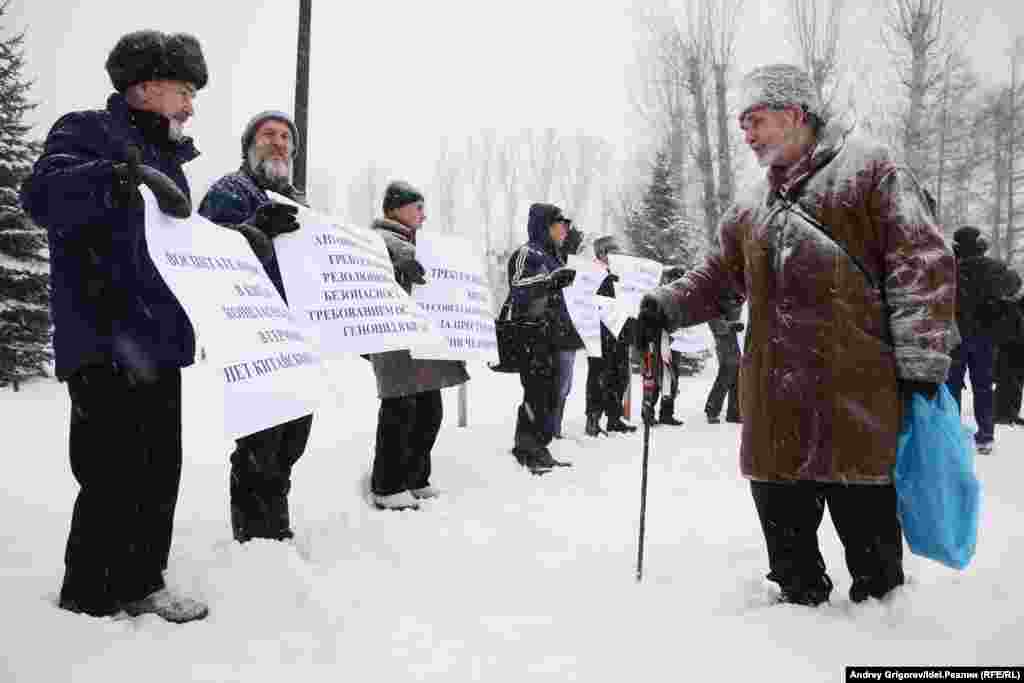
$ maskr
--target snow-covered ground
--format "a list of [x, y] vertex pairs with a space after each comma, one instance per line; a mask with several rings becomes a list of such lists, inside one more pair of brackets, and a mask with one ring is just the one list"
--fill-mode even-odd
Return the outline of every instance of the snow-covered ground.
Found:
[[0, 681], [275, 681], [654, 681], [715, 680], [841, 681], [845, 665], [1006, 665], [1023, 663], [1024, 515], [1021, 510], [1024, 430], [998, 427], [996, 453], [977, 461], [984, 494], [978, 555], [962, 574], [907, 554], [909, 584], [883, 603], [851, 604], [846, 598], [849, 580], [831, 522], [822, 523], [822, 548], [836, 587], [831, 604], [817, 609], [769, 604], [775, 587], [763, 580], [767, 561], [750, 493], [737, 468], [738, 426], [705, 424], [702, 408], [715, 368], [683, 381], [677, 413], [687, 421], [683, 428], [658, 427], [652, 434], [644, 581], [635, 583], [642, 434], [595, 439], [582, 436], [586, 362], [580, 356], [566, 420], [567, 438], [552, 445], [556, 457], [573, 460], [575, 467], [534, 478], [518, 467], [509, 452], [519, 387], [517, 378], [471, 367], [469, 428], [456, 427], [456, 391], [446, 392], [446, 420], [434, 453], [434, 481], [446, 494], [415, 512], [379, 512], [364, 503], [363, 486], [372, 455], [377, 405], [370, 366], [356, 357], [331, 364], [309, 447], [295, 471], [292, 499], [294, 543], [254, 541], [243, 546], [231, 541], [226, 494], [230, 444], [221, 434], [208, 366], [185, 371], [185, 461], [168, 580], [172, 586], [209, 602], [212, 613], [206, 621], [177, 627], [153, 617], [97, 620], [55, 608], [69, 517], [76, 489], [65, 455], [68, 405], [63, 384], [37, 381], [18, 392], [0, 391], [3, 448], [0, 460]]

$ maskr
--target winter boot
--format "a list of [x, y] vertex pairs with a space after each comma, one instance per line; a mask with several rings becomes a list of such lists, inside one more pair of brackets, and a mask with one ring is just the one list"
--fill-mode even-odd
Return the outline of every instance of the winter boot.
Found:
[[431, 485], [427, 484], [425, 486], [409, 490], [414, 498], [419, 500], [424, 499], [430, 499], [439, 497], [441, 493], [439, 489]]
[[144, 614], [155, 614], [168, 622], [177, 623], [184, 623], [205, 618], [209, 611], [207, 605], [192, 599], [173, 595], [166, 588], [162, 588], [141, 599], [126, 603], [121, 608], [132, 617]]
[[398, 493], [387, 495], [383, 495], [373, 494], [373, 501], [376, 508], [383, 510], [389, 510], [394, 511], [411, 509], [415, 510], [419, 508], [419, 504], [413, 494], [408, 491], [403, 491]]
[[600, 417], [600, 413], [592, 413], [587, 415], [585, 430], [586, 435], [594, 437], [607, 433], [601, 428], [599, 423]]
[[554, 467], [571, 467], [572, 463], [568, 461], [560, 461], [554, 458], [550, 451], [547, 447], [542, 447], [536, 454], [537, 461], [541, 466]]
[[637, 431], [637, 426], [625, 422], [620, 418], [614, 420], [609, 419], [606, 429], [609, 433], [613, 432], [632, 433]]
[[661, 402], [658, 423], [674, 426], [679, 426], [683, 425], [683, 421], [677, 420], [674, 416], [674, 398], [664, 397]]
[[714, 415], [710, 413], [706, 413], [708, 424], [718, 424], [722, 421], [718, 415]]

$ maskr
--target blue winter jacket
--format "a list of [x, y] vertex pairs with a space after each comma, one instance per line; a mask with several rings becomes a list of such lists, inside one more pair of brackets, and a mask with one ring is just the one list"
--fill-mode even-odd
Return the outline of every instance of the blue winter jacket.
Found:
[[528, 242], [517, 249], [512, 255], [507, 267], [510, 291], [509, 298], [514, 318], [546, 318], [551, 324], [552, 343], [555, 349], [577, 349], [582, 347], [582, 342], [572, 323], [561, 291], [552, 291], [550, 285], [550, 273], [565, 266], [557, 254], [557, 249], [549, 234], [548, 228], [552, 211], [558, 211], [552, 204], [533, 204], [530, 209], [528, 220]]
[[149, 256], [145, 238], [143, 207], [112, 208], [113, 164], [126, 161], [126, 146], [136, 145], [142, 153], [142, 162], [167, 174], [188, 197], [189, 187], [181, 166], [199, 155], [189, 137], [175, 143], [146, 134], [139, 124], [145, 117], [130, 110], [122, 94], [111, 94], [105, 110], [71, 112], [58, 120], [48, 134], [42, 153], [20, 193], [23, 206], [36, 223], [46, 227], [49, 239], [56, 376], [63, 381], [85, 365], [119, 363], [145, 377], [161, 369], [185, 367], [194, 361], [194, 331], [182, 307], [162, 279]]
[[[225, 227], [232, 227], [249, 221], [258, 208], [272, 202], [267, 193], [243, 162], [242, 168], [219, 179], [210, 188], [200, 204], [198, 213], [213, 222]], [[276, 256], [263, 264], [268, 275], [282, 297], [287, 300]], [[297, 192], [290, 186], [278, 192], [291, 199], [304, 203], [297, 198]]]

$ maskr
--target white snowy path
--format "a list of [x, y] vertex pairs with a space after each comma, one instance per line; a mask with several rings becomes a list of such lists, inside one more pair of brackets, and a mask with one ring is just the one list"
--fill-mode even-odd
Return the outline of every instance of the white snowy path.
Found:
[[763, 580], [767, 561], [747, 484], [737, 473], [737, 426], [705, 424], [702, 406], [714, 372], [713, 363], [700, 377], [684, 379], [677, 413], [687, 421], [683, 428], [658, 427], [652, 437], [644, 582], [634, 583], [642, 443], [640, 434], [592, 440], [582, 436], [586, 363], [580, 356], [566, 420], [567, 440], [555, 442], [554, 453], [576, 465], [537, 479], [523, 472], [508, 453], [519, 387], [517, 378], [471, 367], [469, 429], [456, 428], [455, 391], [446, 392], [446, 421], [435, 449], [433, 480], [446, 494], [417, 512], [388, 513], [371, 509], [362, 498], [363, 481], [371, 459], [377, 407], [370, 366], [358, 358], [332, 364], [307, 453], [295, 468], [292, 502], [295, 543], [253, 542], [242, 546], [231, 541], [226, 497], [229, 443], [220, 435], [207, 367], [185, 371], [185, 460], [168, 581], [173, 586], [209, 602], [212, 614], [205, 622], [176, 627], [153, 617], [99, 620], [60, 611], [54, 605], [63, 570], [62, 554], [76, 486], [66, 461], [67, 401], [64, 385], [39, 381], [16, 393], [0, 391], [4, 457], [0, 459], [0, 681], [345, 681], [614, 681], [741, 680], [842, 681], [844, 665], [1006, 665], [1022, 663], [1024, 522], [1020, 501], [1024, 430], [997, 428], [997, 453], [978, 460], [984, 495], [978, 554], [968, 571], [956, 572], [907, 554], [908, 585], [887, 601], [853, 605], [845, 597], [850, 583], [830, 520], [822, 523], [822, 548], [836, 587], [832, 603], [819, 609], [767, 605], [773, 588]]

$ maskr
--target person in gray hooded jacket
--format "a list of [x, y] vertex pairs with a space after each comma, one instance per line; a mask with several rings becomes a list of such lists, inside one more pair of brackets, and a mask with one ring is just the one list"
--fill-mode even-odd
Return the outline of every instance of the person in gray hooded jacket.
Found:
[[[431, 455], [443, 418], [442, 388], [460, 385], [470, 379], [462, 361], [413, 359], [407, 349], [370, 354], [381, 400], [371, 481], [371, 492], [377, 508], [393, 510], [417, 508], [420, 499], [437, 497], [439, 491], [430, 484]], [[423, 194], [404, 181], [393, 181], [387, 186], [383, 202], [383, 216], [374, 221], [371, 228], [384, 239], [399, 284], [409, 293], [413, 284], [425, 284], [423, 267], [416, 259], [416, 235], [425, 219]]]

